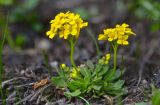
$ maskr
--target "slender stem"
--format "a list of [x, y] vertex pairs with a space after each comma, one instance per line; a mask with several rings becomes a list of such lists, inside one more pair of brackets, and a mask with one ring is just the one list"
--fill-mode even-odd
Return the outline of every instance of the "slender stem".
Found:
[[100, 48], [99, 50], [98, 42], [96, 40], [95, 36], [96, 36], [93, 31], [89, 26], [87, 29], [86, 27], [86, 31], [87, 31], [89, 36], [90, 36], [92, 40], [95, 45], [97, 54], [98, 56], [98, 60], [100, 56]]
[[116, 70], [117, 62], [117, 51], [118, 45], [117, 44], [113, 45], [114, 47], [113, 46], [114, 52], [114, 68], [112, 69]]
[[2, 105], [6, 105], [6, 103], [5, 94], [3, 93], [2, 82], [4, 74], [4, 71], [2, 57], [2, 53], [3, 49], [7, 34], [7, 30], [9, 19], [9, 13], [8, 11], [6, 23], [5, 24], [4, 31], [0, 45], [0, 91], [2, 103]]
[[73, 39], [71, 39], [69, 40], [70, 44], [70, 50], [71, 48], [70, 54], [70, 60], [73, 67], [76, 67], [74, 60], [74, 56], [73, 58], [74, 54], [74, 50], [75, 44], [73, 41]]
[[42, 53], [44, 58], [44, 62], [47, 69], [50, 74], [51, 74], [51, 69], [49, 65], [49, 58], [47, 52], [44, 50], [42, 50]]
[[121, 60], [122, 64], [121, 70], [122, 68], [121, 73], [121, 78], [124, 72], [124, 56], [122, 54], [122, 62]]
[[80, 96], [78, 96], [79, 98], [86, 102], [87, 105], [90, 105], [90, 103], [84, 98]]

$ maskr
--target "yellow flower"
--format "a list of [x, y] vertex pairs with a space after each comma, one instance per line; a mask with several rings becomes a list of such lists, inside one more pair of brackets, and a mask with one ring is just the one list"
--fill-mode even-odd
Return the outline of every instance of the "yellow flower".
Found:
[[73, 68], [71, 73], [70, 76], [72, 78], [76, 78], [78, 74], [79, 68]]
[[108, 34], [108, 41], [110, 41], [110, 42], [117, 39], [117, 33], [115, 29], [107, 29], [106, 32], [107, 30], [106, 34]]
[[129, 28], [129, 25], [125, 23], [121, 24], [123, 25], [116, 25], [116, 28], [115, 29], [117, 30], [117, 34], [120, 35], [136, 35], [136, 34], [132, 32], [131, 28]]
[[129, 36], [132, 35], [137, 35], [131, 30], [133, 29], [129, 28], [129, 25], [125, 23], [124, 23], [121, 25], [117, 24], [115, 28], [112, 28], [104, 29], [104, 34], [99, 34], [98, 40], [108, 40], [110, 42], [115, 42], [120, 45], [128, 45], [129, 44], [128, 39]]
[[130, 43], [127, 41], [128, 37], [127, 35], [122, 35], [124, 36], [119, 36], [117, 42], [119, 45], [128, 45]]
[[65, 65], [64, 63], [59, 66], [63, 69], [67, 68], [66, 67], [66, 63]]
[[111, 54], [106, 54], [106, 60], [110, 60], [111, 56]]
[[107, 40], [108, 39], [107, 35], [101, 34], [99, 34], [98, 40]]
[[137, 35], [133, 32], [132, 31], [130, 27], [129, 29], [129, 25], [125, 23], [121, 24], [123, 25], [116, 25], [116, 28], [115, 29], [117, 30], [118, 38], [117, 43], [120, 45], [128, 45], [129, 44], [128, 39], [129, 36], [132, 35]]
[[107, 54], [104, 56], [100, 59], [99, 58], [99, 63], [102, 64], [108, 64], [111, 57], [111, 54]]
[[107, 29], [105, 29], [104, 32], [104, 34], [99, 34], [98, 40], [105, 40], [112, 41], [117, 39], [117, 34], [115, 29], [111, 28]]
[[105, 59], [105, 64], [108, 64], [111, 57], [111, 55], [110, 54], [106, 54]]
[[68, 39], [68, 37], [72, 37], [77, 38], [79, 37], [80, 29], [86, 26], [88, 26], [88, 22], [83, 22], [83, 21], [78, 14], [76, 14], [69, 12], [65, 12], [67, 13], [60, 13], [57, 15], [56, 15], [54, 19], [50, 21], [51, 26], [49, 31], [46, 32], [46, 35], [50, 37], [49, 38], [53, 39], [57, 34], [58, 34], [60, 38]]

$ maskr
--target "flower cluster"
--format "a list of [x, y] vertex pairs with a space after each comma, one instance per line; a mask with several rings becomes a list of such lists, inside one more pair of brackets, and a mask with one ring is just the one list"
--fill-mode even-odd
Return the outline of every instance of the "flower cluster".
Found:
[[72, 78], [76, 78], [78, 74], [79, 70], [79, 68], [72, 68], [72, 70], [70, 74], [71, 79]]
[[105, 56], [100, 59], [99, 58], [99, 63], [102, 64], [108, 64], [111, 57], [111, 54], [106, 54]]
[[114, 41], [118, 43], [116, 44], [123, 45], [128, 45], [129, 44], [128, 39], [128, 38], [130, 35], [134, 35], [136, 34], [132, 32], [131, 28], [129, 28], [129, 25], [124, 23], [121, 25], [116, 25], [116, 27], [114, 28], [105, 29], [104, 32], [104, 34], [100, 34], [98, 38], [98, 40], [108, 40], [110, 42]]
[[66, 66], [66, 64], [62, 63], [60, 66], [61, 69], [63, 70], [67, 73], [68, 73], [71, 78], [76, 78], [78, 74], [80, 69], [78, 65], [78, 67], [69, 68], [71, 67]]
[[88, 23], [87, 22], [83, 22], [83, 21], [78, 14], [70, 13], [71, 12], [67, 12], [65, 13], [60, 13], [56, 16], [54, 20], [51, 20], [51, 27], [49, 31], [46, 32], [47, 36], [50, 36], [48, 37], [52, 39], [56, 36], [54, 35], [59, 35], [60, 38], [68, 39], [69, 36], [71, 36], [75, 38], [78, 38], [80, 31], [80, 29], [88, 25]]

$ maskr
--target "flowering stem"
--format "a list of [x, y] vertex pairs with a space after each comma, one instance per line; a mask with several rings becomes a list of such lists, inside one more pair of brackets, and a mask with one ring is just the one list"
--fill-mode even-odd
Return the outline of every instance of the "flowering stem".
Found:
[[70, 60], [73, 67], [76, 67], [74, 60], [74, 56], [73, 58], [74, 54], [74, 50], [75, 44], [73, 41], [73, 39], [71, 39], [69, 40], [70, 44], [70, 49], [71, 47], [70, 56]]
[[117, 62], [117, 51], [118, 45], [116, 43], [114, 46], [113, 44], [114, 54], [114, 68], [112, 69], [116, 70]]

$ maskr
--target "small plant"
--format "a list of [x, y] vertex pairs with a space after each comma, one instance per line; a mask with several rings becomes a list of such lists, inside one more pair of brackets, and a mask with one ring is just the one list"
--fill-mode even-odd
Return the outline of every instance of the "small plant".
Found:
[[156, 89], [153, 85], [152, 87], [152, 94], [153, 94], [151, 98], [151, 101], [152, 105], [160, 105], [160, 89]]
[[130, 35], [135, 35], [132, 31], [127, 24], [118, 25], [117, 24], [115, 28], [104, 29], [104, 34], [100, 34], [98, 40], [107, 40], [112, 45], [114, 53], [113, 58], [114, 64], [113, 68], [110, 64], [110, 60], [112, 57], [110, 53], [106, 54], [95, 63], [90, 62], [89, 60], [86, 64], [79, 65], [81, 66], [76, 66], [73, 57], [75, 45], [79, 36], [80, 30], [84, 27], [88, 25], [88, 23], [83, 21], [78, 14], [76, 14], [69, 12], [65, 12], [67, 13], [61, 13], [56, 16], [55, 19], [50, 22], [51, 24], [51, 29], [46, 33], [49, 38], [53, 39], [55, 35], [59, 34], [59, 37], [68, 40], [71, 50], [70, 56], [70, 60], [72, 65], [71, 67], [66, 66], [65, 64], [61, 64], [59, 69], [57, 70], [58, 74], [58, 76], [54, 77], [52, 77], [52, 83], [58, 87], [64, 89], [64, 95], [70, 98], [73, 97], [78, 97], [83, 100], [88, 104], [90, 103], [83, 97], [88, 97], [92, 96], [95, 97], [99, 97], [104, 95], [117, 96], [117, 97], [121, 96], [127, 92], [123, 86], [124, 84], [124, 80], [119, 79], [122, 75], [124, 70], [120, 70], [117, 66], [117, 52], [119, 45], [127, 45], [129, 44], [128, 39]]
[[112, 46], [112, 47], [114, 51], [114, 66], [113, 70], [116, 70], [117, 62], [117, 50], [119, 45], [127, 45], [129, 44], [128, 39], [130, 35], [134, 35], [136, 34], [132, 32], [131, 28], [129, 28], [129, 25], [124, 23], [121, 25], [116, 25], [116, 27], [114, 28], [105, 29], [104, 32], [104, 34], [100, 34], [98, 38], [98, 40], [105, 40], [109, 41]]
[[70, 55], [70, 59], [72, 66], [76, 67], [73, 57], [74, 52], [74, 48], [76, 44], [78, 37], [79, 37], [80, 29], [88, 25], [88, 24], [86, 21], [85, 24], [78, 14], [73, 14], [75, 13], [66, 12], [68, 13], [61, 13], [56, 16], [54, 20], [51, 20], [51, 26], [50, 30], [46, 33], [49, 38], [53, 39], [55, 36], [56, 35], [58, 34], [60, 38], [64, 38], [65, 39], [69, 42], [71, 50]]
[[23, 48], [27, 42], [27, 37], [25, 35], [21, 34], [20, 34], [18, 35], [17, 35], [15, 39], [15, 43], [16, 47], [21, 48]]
[[155, 88], [155, 86], [153, 85], [151, 85], [152, 90], [152, 94], [149, 100], [149, 101], [145, 102], [141, 102], [134, 104], [137, 105], [160, 105], [160, 89]]

